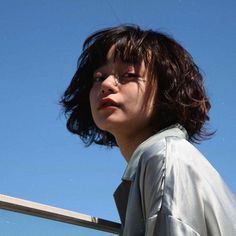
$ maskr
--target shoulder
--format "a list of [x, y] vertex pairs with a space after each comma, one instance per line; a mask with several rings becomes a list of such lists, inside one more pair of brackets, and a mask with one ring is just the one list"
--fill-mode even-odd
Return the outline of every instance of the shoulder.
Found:
[[142, 168], [146, 168], [147, 166], [152, 165], [152, 167], [156, 167], [157, 166], [152, 164], [159, 164], [162, 162], [166, 162], [166, 165], [174, 165], [176, 161], [177, 162], [182, 162], [186, 164], [186, 165], [191, 164], [195, 161], [200, 158], [202, 163], [203, 161], [206, 165], [210, 164], [208, 162], [202, 154], [190, 143], [185, 139], [183, 138], [172, 136], [167, 136], [169, 137], [165, 137], [157, 142], [153, 144], [143, 151], [142, 155], [141, 155], [139, 164]]
[[[147, 149], [142, 154], [137, 172], [137, 177], [139, 178], [139, 182], [142, 198], [146, 202], [145, 207], [151, 215], [156, 214], [162, 208], [166, 214], [172, 214], [174, 199], [178, 202], [185, 198], [183, 194], [188, 189], [190, 191], [195, 189], [195, 185], [193, 182], [199, 178], [200, 169], [199, 165], [204, 165], [201, 161], [197, 161], [193, 159], [204, 159], [196, 148], [183, 138], [168, 136], [155, 143]], [[187, 199], [190, 196], [186, 196]], [[154, 203], [155, 207], [152, 207]]]
[[219, 178], [221, 178], [218, 173], [215, 169], [209, 162], [203, 154], [193, 145], [186, 140], [174, 137], [166, 137], [166, 153], [165, 157], [166, 161], [166, 176], [169, 178], [177, 178], [180, 182], [182, 178], [190, 177], [187, 182], [196, 182], [199, 178], [207, 183], [212, 182], [211, 178], [214, 177], [214, 181]]
[[[221, 224], [223, 231], [227, 231], [226, 222], [232, 222], [232, 219], [235, 219], [235, 199], [216, 170], [211, 165], [207, 160], [193, 145], [183, 138], [168, 136], [155, 143], [143, 152], [141, 157], [137, 174], [139, 181], [142, 205], [145, 218], [150, 219], [155, 216], [156, 217], [162, 214], [176, 219], [180, 219], [185, 224], [204, 235], [207, 230], [214, 231], [214, 225]], [[233, 231], [232, 226], [227, 228], [229, 232]], [[220, 209], [221, 215], [217, 215]], [[209, 224], [206, 226], [206, 222]]]

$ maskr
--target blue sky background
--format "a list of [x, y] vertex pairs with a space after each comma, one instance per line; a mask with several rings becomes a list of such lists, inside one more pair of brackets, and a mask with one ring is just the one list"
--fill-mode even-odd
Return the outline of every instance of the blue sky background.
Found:
[[198, 147], [219, 172], [234, 193], [236, 193], [236, 160], [235, 153], [236, 111], [235, 107], [236, 99], [235, 91], [236, 87], [236, 1], [204, 0], [127, 1], [123, 0], [119, 1], [105, 0], [96, 1], [62, 0], [39, 0], [35, 1], [25, 0], [0, 0], [0, 110], [0, 193], [29, 200], [51, 205], [115, 221], [119, 221], [112, 195], [120, 181], [126, 164], [117, 149], [111, 150], [104, 148], [93, 146], [86, 148], [77, 137], [69, 133], [65, 127], [65, 120], [58, 104], [59, 99], [72, 77], [76, 69], [76, 65], [83, 41], [89, 34], [99, 29], [124, 23], [134, 23], [146, 28], [158, 29], [175, 37], [192, 55], [204, 74], [206, 87], [212, 103], [210, 128], [217, 131], [212, 139], [204, 142]]

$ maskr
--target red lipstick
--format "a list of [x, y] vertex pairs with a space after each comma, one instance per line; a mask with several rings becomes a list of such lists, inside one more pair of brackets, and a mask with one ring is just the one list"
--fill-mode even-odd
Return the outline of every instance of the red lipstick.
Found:
[[101, 102], [99, 103], [98, 110], [111, 108], [114, 107], [118, 107], [118, 104], [116, 102], [109, 98], [105, 98], [101, 99]]

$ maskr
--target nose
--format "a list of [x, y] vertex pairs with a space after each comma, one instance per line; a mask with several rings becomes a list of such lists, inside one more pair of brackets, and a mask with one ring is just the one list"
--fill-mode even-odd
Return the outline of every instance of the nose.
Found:
[[112, 74], [108, 76], [102, 81], [101, 86], [101, 91], [103, 94], [116, 93], [118, 89], [118, 80], [115, 75]]

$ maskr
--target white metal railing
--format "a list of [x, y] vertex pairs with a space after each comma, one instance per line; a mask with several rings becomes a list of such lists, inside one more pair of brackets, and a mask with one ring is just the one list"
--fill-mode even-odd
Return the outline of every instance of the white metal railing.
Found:
[[22, 213], [27, 215], [31, 215], [62, 222], [89, 228], [95, 229], [100, 231], [109, 232], [115, 234], [119, 234], [120, 230], [120, 224], [115, 222], [110, 221], [87, 215], [67, 210], [46, 205], [33, 202], [0, 194], [0, 209], [16, 212]]

